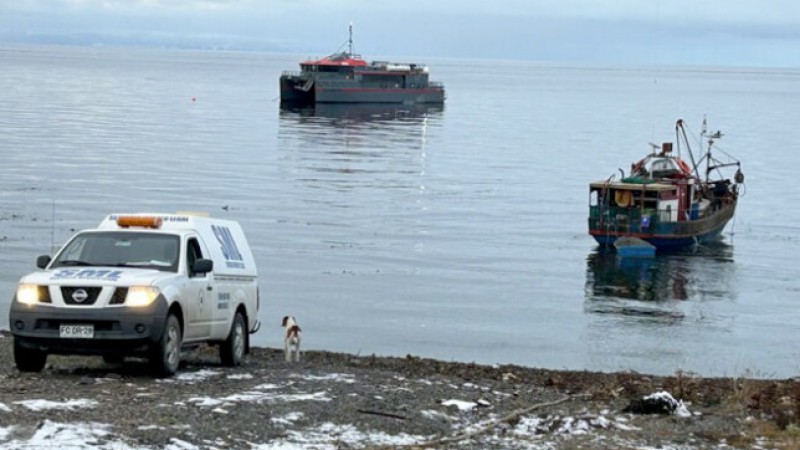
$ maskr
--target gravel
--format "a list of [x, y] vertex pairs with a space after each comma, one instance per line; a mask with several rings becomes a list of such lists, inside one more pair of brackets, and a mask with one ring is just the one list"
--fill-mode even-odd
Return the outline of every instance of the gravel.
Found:
[[[47, 368], [40, 373], [19, 373], [13, 364], [12, 338], [4, 333], [0, 340], [0, 448], [211, 449], [468, 448], [481, 449], [640, 449], [799, 448], [800, 440], [800, 380], [705, 379], [680, 372], [671, 377], [658, 377], [628, 372], [612, 373], [546, 370], [507, 365], [495, 366], [445, 362], [409, 356], [402, 358], [363, 356], [317, 351], [305, 352], [300, 363], [286, 363], [281, 350], [254, 347], [242, 367], [221, 367], [216, 348], [205, 347], [185, 353], [178, 375], [168, 379], [152, 378], [146, 361], [130, 358], [119, 364], [108, 364], [98, 357], [49, 356]], [[681, 403], [683, 414], [639, 414], [631, 406], [644, 397], [664, 390]]]

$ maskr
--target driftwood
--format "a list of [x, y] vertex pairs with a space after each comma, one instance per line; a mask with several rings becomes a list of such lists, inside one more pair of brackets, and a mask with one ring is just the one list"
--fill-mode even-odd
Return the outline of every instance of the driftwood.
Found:
[[372, 410], [358, 409], [357, 412], [364, 414], [368, 414], [375, 415], [392, 418], [396, 419], [407, 420], [407, 417], [397, 414], [380, 411]]
[[492, 430], [501, 423], [512, 423], [518, 420], [521, 416], [529, 413], [537, 409], [557, 405], [578, 397], [584, 397], [585, 394], [577, 396], [566, 396], [560, 399], [550, 402], [539, 403], [514, 411], [506, 416], [489, 421], [476, 429], [470, 431], [462, 432], [425, 442], [405, 445], [400, 445], [369, 447], [369, 450], [408, 449], [417, 449], [434, 448], [467, 440], [486, 433]]

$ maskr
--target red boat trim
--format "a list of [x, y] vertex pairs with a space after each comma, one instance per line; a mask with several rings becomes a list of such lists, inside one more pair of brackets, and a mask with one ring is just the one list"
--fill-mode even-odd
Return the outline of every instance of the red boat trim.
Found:
[[304, 65], [315, 65], [332, 66], [355, 67], [363, 67], [368, 65], [367, 62], [361, 59], [355, 59], [351, 58], [342, 60], [332, 60], [325, 58], [320, 60], [310, 61], [306, 61], [299, 64]]
[[423, 93], [435, 93], [442, 92], [443, 88], [324, 88], [318, 87], [317, 92], [325, 91], [326, 92], [393, 92], [406, 93], [410, 92]]
[[411, 73], [414, 73], [410, 70], [400, 71], [363, 71], [357, 70], [359, 71], [354, 71], [355, 74], [365, 76], [375, 75], [384, 76], [406, 76]]
[[617, 237], [628, 236], [640, 238], [645, 240], [648, 239], [662, 239], [666, 240], [673, 239], [684, 239], [696, 236], [695, 234], [682, 234], [684, 235], [671, 234], [667, 235], [661, 234], [632, 233], [628, 232], [612, 232], [604, 231], [590, 230], [589, 234], [593, 236], [612, 236]]

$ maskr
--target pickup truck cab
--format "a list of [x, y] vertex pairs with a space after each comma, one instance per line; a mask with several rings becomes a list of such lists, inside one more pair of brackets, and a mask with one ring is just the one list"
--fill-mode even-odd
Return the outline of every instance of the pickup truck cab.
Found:
[[259, 297], [255, 262], [242, 229], [237, 222], [189, 213], [164, 214], [156, 213], [110, 214], [96, 228], [77, 232], [53, 257], [41, 256], [37, 258], [38, 271], [22, 277], [11, 305], [9, 319], [14, 341], [14, 358], [19, 371], [39, 372], [44, 368], [48, 354], [102, 355], [107, 362], [117, 362], [128, 356], [145, 356], [158, 376], [171, 376], [179, 368], [181, 347], [204, 343], [219, 345], [222, 363], [233, 366], [241, 364], [249, 350], [249, 335], [258, 331]]

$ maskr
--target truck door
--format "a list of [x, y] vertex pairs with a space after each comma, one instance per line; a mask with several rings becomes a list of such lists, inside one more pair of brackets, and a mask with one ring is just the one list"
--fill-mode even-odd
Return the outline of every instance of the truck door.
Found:
[[182, 296], [183, 300], [183, 307], [187, 310], [185, 314], [186, 324], [184, 332], [184, 340], [205, 339], [209, 337], [211, 329], [211, 318], [214, 296], [212, 289], [213, 273], [193, 273], [192, 268], [196, 260], [207, 257], [208, 251], [204, 249], [196, 237], [189, 237], [187, 241], [185, 258], [187, 279]]

